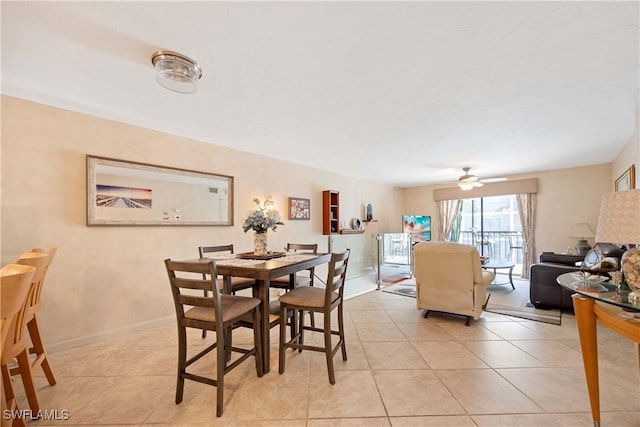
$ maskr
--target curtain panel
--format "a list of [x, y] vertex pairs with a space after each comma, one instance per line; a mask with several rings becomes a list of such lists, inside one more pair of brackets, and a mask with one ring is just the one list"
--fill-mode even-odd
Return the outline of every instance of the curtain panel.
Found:
[[535, 223], [536, 217], [535, 213], [536, 209], [536, 194], [530, 193], [524, 194], [517, 194], [516, 197], [523, 236], [524, 243], [523, 252], [522, 278], [529, 278], [530, 269], [531, 265], [535, 263]]
[[438, 225], [439, 239], [441, 241], [445, 241], [451, 232], [460, 208], [461, 200], [437, 200]]

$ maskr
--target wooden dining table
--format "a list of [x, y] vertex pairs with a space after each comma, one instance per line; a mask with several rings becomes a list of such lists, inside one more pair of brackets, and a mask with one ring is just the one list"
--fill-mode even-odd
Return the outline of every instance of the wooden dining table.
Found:
[[231, 276], [251, 278], [256, 282], [253, 288], [253, 296], [261, 300], [261, 321], [260, 329], [262, 337], [262, 356], [263, 372], [268, 373], [270, 369], [270, 357], [269, 296], [270, 281], [276, 278], [289, 275], [291, 282], [295, 287], [296, 273], [330, 262], [331, 254], [317, 254], [285, 253], [280, 257], [268, 260], [240, 258], [244, 254], [228, 254], [216, 257], [212, 257], [215, 261], [217, 273], [225, 277], [224, 284], [225, 292], [229, 292], [231, 288]]

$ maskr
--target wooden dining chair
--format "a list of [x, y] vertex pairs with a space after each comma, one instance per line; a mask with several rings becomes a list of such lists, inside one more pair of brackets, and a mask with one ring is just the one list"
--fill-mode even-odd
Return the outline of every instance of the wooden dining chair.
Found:
[[[12, 375], [20, 375], [31, 411], [36, 414], [40, 409], [36, 386], [29, 355], [29, 348], [27, 343], [26, 322], [29, 303], [44, 277], [48, 263], [49, 256], [43, 253], [27, 252], [13, 263], [20, 265], [34, 267], [34, 272], [25, 302], [20, 309], [12, 323], [5, 341], [0, 362], [3, 376], [9, 378], [5, 386], [7, 398], [15, 397], [12, 383], [10, 379]], [[9, 365], [16, 358], [18, 367], [10, 370]]]
[[[47, 254], [49, 256], [47, 265], [44, 270], [42, 279], [37, 285], [36, 289], [30, 295], [26, 312], [26, 323], [32, 345], [29, 349], [29, 353], [36, 356], [31, 362], [33, 372], [40, 366], [45, 374], [45, 375], [50, 386], [55, 385], [57, 381], [48, 358], [40, 331], [38, 316], [41, 308], [41, 296], [43, 285], [47, 272], [55, 257], [57, 250], [57, 246], [47, 246], [45, 247], [31, 249], [30, 252]], [[17, 373], [17, 369], [11, 371]]]
[[[198, 249], [200, 258], [211, 258], [215, 259], [215, 256], [211, 256], [211, 254], [223, 255], [226, 254], [234, 254], [234, 247], [232, 243], [227, 245], [209, 246], [200, 246]], [[234, 293], [240, 290], [252, 288], [255, 283], [255, 280], [250, 278], [231, 276], [231, 292]]]
[[[13, 323], [18, 321], [17, 316], [26, 303], [27, 295], [31, 286], [36, 268], [30, 266], [14, 264], [6, 264], [0, 271], [0, 309], [1, 313], [0, 334], [0, 355], [4, 349], [4, 343], [8, 336]], [[2, 427], [15, 425], [18, 426], [26, 426], [25, 421], [21, 418], [8, 417], [4, 416], [6, 410], [10, 414], [19, 409], [13, 388], [10, 374], [3, 367], [2, 372], [2, 391], [1, 395]]]
[[[302, 286], [314, 286], [315, 268], [310, 268], [303, 273], [295, 275], [295, 287]], [[305, 253], [317, 255], [317, 244], [310, 244], [288, 243], [286, 248], [287, 252]], [[293, 289], [294, 285], [291, 281], [291, 276], [283, 276], [270, 281], [270, 287], [279, 289], [283, 289], [287, 292]], [[279, 301], [272, 304], [270, 304], [270, 312], [274, 314], [278, 314], [280, 309]], [[315, 327], [315, 319], [312, 311], [310, 317], [311, 325]], [[292, 336], [295, 335], [296, 325], [292, 323]]]
[[[248, 349], [231, 346], [230, 340], [233, 325], [242, 319], [249, 318], [255, 324], [259, 324], [260, 316], [260, 300], [256, 298], [223, 294], [219, 287], [215, 264], [214, 260], [182, 261], [173, 261], [166, 258], [165, 263], [171, 287], [176, 312], [178, 331], [178, 358], [177, 381], [175, 403], [182, 403], [185, 378], [191, 380], [211, 385], [217, 387], [216, 413], [219, 418], [223, 412], [224, 375], [252, 356], [255, 358], [257, 377], [263, 376], [260, 328], [253, 328], [254, 342], [252, 348]], [[187, 328], [192, 328], [216, 332], [216, 342], [187, 359]], [[186, 371], [188, 367], [215, 349], [217, 354], [216, 379]], [[229, 352], [241, 353], [240, 357], [232, 361], [226, 357]], [[211, 291], [211, 296], [203, 296], [203, 290]]]
[[[298, 287], [280, 296], [280, 314], [281, 320], [279, 355], [279, 372], [283, 375], [285, 368], [285, 350], [288, 348], [317, 351], [325, 353], [330, 384], [335, 384], [335, 375], [333, 359], [336, 352], [341, 348], [343, 360], [347, 360], [344, 330], [344, 316], [343, 311], [344, 287], [350, 251], [348, 248], [345, 252], [332, 254], [328, 270], [328, 274], [325, 288], [313, 287]], [[284, 330], [284, 323], [289, 310], [298, 310], [299, 326], [296, 336], [286, 342]], [[314, 331], [323, 333], [324, 341], [323, 347], [304, 344], [304, 331]], [[304, 321], [304, 311], [323, 313], [323, 327], [305, 326]], [[332, 329], [331, 320], [331, 313], [337, 309], [337, 329]], [[339, 338], [335, 346], [332, 346], [332, 335], [337, 335]]]
[[[317, 244], [306, 244], [288, 243], [286, 248], [287, 252], [317, 254]], [[296, 274], [296, 286], [314, 286], [315, 268], [310, 268], [303, 274]], [[270, 282], [270, 287], [291, 290], [293, 288], [289, 275], [273, 279]]]
[[[198, 246], [199, 258], [203, 259], [206, 258], [211, 258], [215, 259], [215, 255], [211, 256], [213, 254], [219, 255], [234, 254], [234, 247], [232, 243], [227, 245], [205, 246]], [[252, 288], [256, 280], [249, 278], [231, 276], [231, 294], [235, 294], [237, 291]], [[206, 330], [202, 330], [202, 338], [206, 338], [207, 332]], [[204, 293], [205, 298], [208, 292], [206, 289]], [[218, 277], [219, 281], [223, 280], [223, 277]]]

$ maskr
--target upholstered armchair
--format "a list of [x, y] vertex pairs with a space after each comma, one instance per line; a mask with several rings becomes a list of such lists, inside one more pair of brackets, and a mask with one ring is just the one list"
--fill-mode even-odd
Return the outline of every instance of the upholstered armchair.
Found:
[[493, 280], [495, 276], [493, 272], [483, 270], [481, 264], [478, 251], [474, 246], [449, 242], [423, 242], [414, 246], [414, 274], [416, 279], [417, 295], [417, 308], [426, 310], [425, 317], [432, 311], [451, 313], [466, 316], [468, 325], [471, 318], [477, 319], [481, 316], [486, 300], [486, 288]]

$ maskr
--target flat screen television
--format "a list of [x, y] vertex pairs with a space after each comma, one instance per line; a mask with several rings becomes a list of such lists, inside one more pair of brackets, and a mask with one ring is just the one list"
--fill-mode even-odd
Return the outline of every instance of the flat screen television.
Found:
[[412, 244], [415, 243], [431, 240], [431, 216], [421, 215], [403, 215], [403, 232], [410, 234]]

